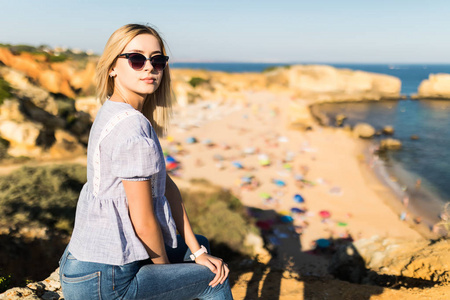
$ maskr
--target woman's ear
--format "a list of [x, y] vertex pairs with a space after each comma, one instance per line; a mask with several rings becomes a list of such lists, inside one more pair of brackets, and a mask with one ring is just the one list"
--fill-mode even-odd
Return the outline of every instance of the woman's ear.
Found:
[[114, 70], [115, 69], [112, 69], [109, 74], [110, 77], [112, 78], [116, 76], [117, 75]]

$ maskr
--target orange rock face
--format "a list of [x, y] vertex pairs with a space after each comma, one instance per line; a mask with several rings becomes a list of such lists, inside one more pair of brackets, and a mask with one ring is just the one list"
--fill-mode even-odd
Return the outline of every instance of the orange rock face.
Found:
[[46, 59], [43, 55], [27, 53], [22, 53], [18, 55], [14, 55], [8, 48], [0, 47], [0, 61], [7, 66], [24, 73], [45, 89], [53, 93], [59, 93], [72, 98], [83, 92], [90, 91], [94, 80], [95, 68], [95, 62], [88, 61], [87, 66], [79, 67], [76, 62], [68, 61], [51, 63], [46, 61]]

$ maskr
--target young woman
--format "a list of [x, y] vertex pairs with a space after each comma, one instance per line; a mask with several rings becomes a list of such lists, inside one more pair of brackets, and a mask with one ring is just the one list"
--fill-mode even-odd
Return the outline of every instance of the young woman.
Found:
[[65, 299], [232, 299], [228, 278], [229, 269], [221, 259], [210, 255], [208, 241], [203, 237], [194, 235], [177, 186], [166, 173], [163, 153], [157, 137], [165, 132], [171, 108], [171, 92], [168, 60], [162, 39], [152, 27], [129, 23], [111, 34], [97, 67], [97, 82], [98, 94], [103, 104], [97, 115], [91, 130], [88, 146], [87, 182], [82, 189], [78, 202], [74, 229], [70, 242], [60, 262], [60, 278]]

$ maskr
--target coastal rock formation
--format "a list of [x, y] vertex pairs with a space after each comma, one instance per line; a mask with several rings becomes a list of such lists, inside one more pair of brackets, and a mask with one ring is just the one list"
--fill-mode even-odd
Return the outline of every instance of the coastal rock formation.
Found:
[[355, 125], [353, 130], [354, 136], [361, 138], [368, 139], [373, 137], [375, 133], [375, 129], [369, 124], [365, 123], [359, 123]]
[[338, 127], [342, 126], [344, 122], [347, 118], [346, 116], [342, 114], [338, 114], [337, 116], [336, 114], [335, 121], [335, 126], [339, 126]]
[[362, 239], [357, 241], [352, 244], [339, 248], [333, 258], [330, 269], [331, 273], [339, 278], [347, 280], [357, 283], [372, 283], [377, 280], [383, 275], [404, 277], [404, 280], [413, 279], [417, 279], [412, 281], [417, 282], [422, 279], [422, 284], [432, 286], [436, 283], [450, 283], [450, 253], [448, 250], [450, 247], [450, 240], [441, 240], [436, 242], [432, 242], [424, 240], [416, 241], [388, 238], [388, 239], [375, 236], [369, 239]]
[[289, 68], [286, 72], [288, 79], [288, 85], [291, 90], [296, 92], [297, 96], [303, 98], [313, 99], [317, 101], [354, 101], [363, 100], [398, 99], [400, 96], [401, 82], [398, 78], [391, 76], [360, 71], [355, 71], [347, 69], [340, 69], [329, 66], [321, 65], [297, 65]]
[[392, 76], [332, 67], [324, 65], [296, 65], [288, 67], [282, 67], [262, 73], [230, 73], [199, 70], [188, 70], [176, 69], [171, 71], [178, 104], [183, 105], [200, 100], [221, 100], [226, 101], [240, 99], [240, 93], [268, 90], [277, 93], [288, 93], [298, 98], [315, 102], [322, 101], [350, 101], [373, 100], [400, 98], [401, 83], [399, 79]]
[[382, 133], [386, 135], [393, 135], [395, 131], [393, 126], [389, 125], [385, 126], [384, 127], [382, 130]]
[[418, 91], [417, 98], [427, 98], [446, 99], [450, 99], [450, 74], [440, 73], [442, 74], [430, 74], [428, 79], [422, 81], [419, 86]]
[[387, 138], [380, 141], [380, 150], [398, 150], [402, 148], [402, 144], [400, 140], [395, 139], [391, 138]]

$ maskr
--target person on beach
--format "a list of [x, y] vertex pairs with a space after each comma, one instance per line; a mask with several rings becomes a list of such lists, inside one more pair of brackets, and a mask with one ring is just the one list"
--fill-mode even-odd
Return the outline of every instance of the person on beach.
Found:
[[166, 173], [164, 158], [158, 137], [165, 133], [171, 108], [171, 87], [168, 60], [163, 42], [159, 34], [152, 27], [136, 24], [129, 24], [118, 29], [111, 35], [99, 60], [96, 74], [98, 95], [103, 103], [92, 126], [88, 143], [87, 164], [87, 181], [80, 194], [77, 206], [74, 230], [70, 241], [60, 261], [60, 279], [65, 299], [233, 299], [228, 279], [229, 268], [221, 259], [210, 255], [209, 244], [205, 237], [194, 235], [177, 186]]

